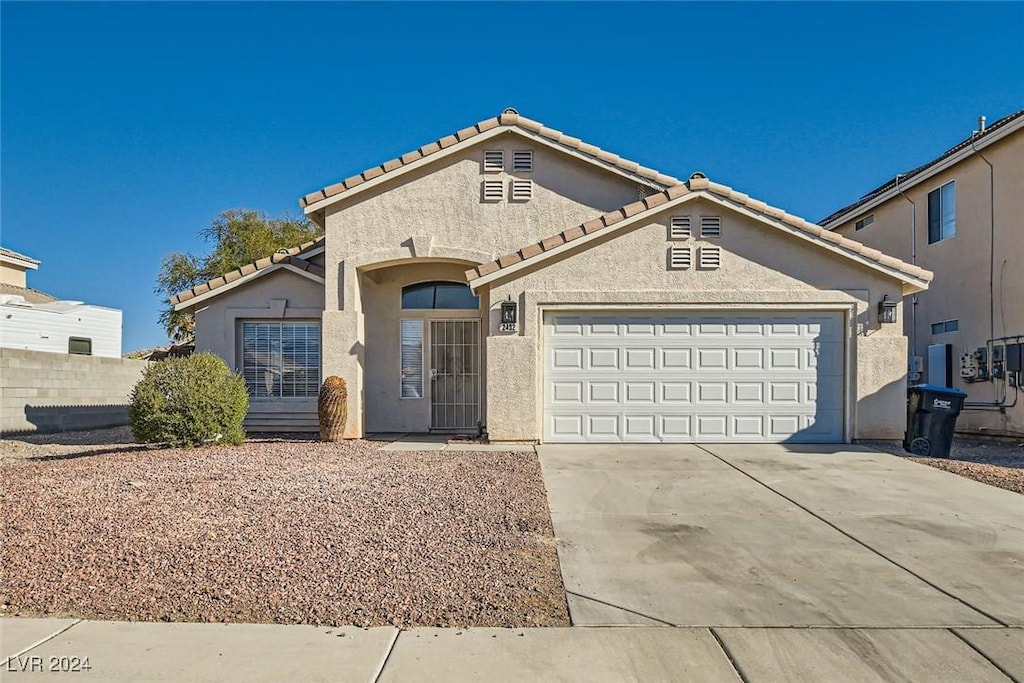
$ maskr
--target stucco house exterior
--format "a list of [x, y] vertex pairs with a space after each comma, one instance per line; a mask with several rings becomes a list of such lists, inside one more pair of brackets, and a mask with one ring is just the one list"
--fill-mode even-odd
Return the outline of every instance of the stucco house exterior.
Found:
[[902, 438], [904, 427], [907, 342], [901, 325], [879, 323], [880, 302], [895, 301], [928, 288], [931, 272], [839, 235], [695, 173], [683, 181], [643, 167], [509, 110], [300, 199], [305, 214], [325, 229], [324, 238], [273, 255], [172, 298], [175, 309], [196, 313], [196, 347], [215, 351], [245, 376], [251, 395], [250, 429], [314, 427], [316, 391], [323, 376], [339, 375], [349, 383], [349, 438], [379, 432], [474, 431], [479, 424], [494, 441], [593, 442], [809, 441], [844, 442], [862, 438]]
[[926, 381], [967, 391], [968, 408], [957, 421], [959, 431], [1010, 436], [1024, 436], [1024, 402], [1018, 394], [1022, 379], [1021, 350], [1024, 339], [1024, 244], [1024, 109], [986, 125], [982, 117], [976, 130], [935, 159], [894, 178], [821, 221], [822, 227], [934, 272], [937, 278], [931, 289], [910, 294], [904, 302], [903, 328], [910, 342], [910, 381]]

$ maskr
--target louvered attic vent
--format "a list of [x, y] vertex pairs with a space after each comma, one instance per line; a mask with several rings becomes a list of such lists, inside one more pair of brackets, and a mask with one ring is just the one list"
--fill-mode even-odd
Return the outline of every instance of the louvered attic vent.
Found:
[[501, 201], [504, 197], [504, 183], [500, 180], [484, 180], [482, 186], [482, 190], [483, 200], [487, 202], [496, 202]]
[[504, 168], [504, 154], [503, 150], [485, 150], [483, 160], [483, 172], [488, 173], [501, 172]]
[[513, 172], [533, 172], [533, 150], [517, 150], [513, 152]]
[[683, 240], [688, 239], [692, 236], [691, 229], [691, 216], [673, 216], [670, 218], [669, 233], [669, 240]]
[[721, 265], [721, 247], [710, 247], [706, 246], [699, 249], [699, 268], [704, 269], [719, 269]]
[[721, 217], [717, 216], [702, 216], [700, 220], [700, 234], [702, 238], [720, 238], [722, 229], [721, 224]]
[[532, 180], [515, 179], [511, 181], [511, 201], [529, 201], [532, 197]]
[[692, 251], [690, 247], [671, 247], [669, 251], [669, 267], [674, 270], [683, 269], [688, 269], [692, 267]]

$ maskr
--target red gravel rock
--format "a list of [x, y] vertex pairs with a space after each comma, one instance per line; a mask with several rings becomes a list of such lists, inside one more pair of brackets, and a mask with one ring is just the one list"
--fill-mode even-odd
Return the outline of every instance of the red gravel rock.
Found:
[[380, 443], [256, 440], [239, 447], [153, 450], [89, 444], [52, 446], [3, 441], [3, 491], [0, 500], [3, 614], [71, 616], [94, 619], [426, 626], [561, 626], [569, 624], [544, 487], [535, 453], [385, 452]]

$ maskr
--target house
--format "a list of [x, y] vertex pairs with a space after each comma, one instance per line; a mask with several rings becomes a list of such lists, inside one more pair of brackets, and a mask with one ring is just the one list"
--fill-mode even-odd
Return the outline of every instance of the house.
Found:
[[117, 358], [121, 355], [122, 314], [120, 310], [73, 301], [56, 300], [52, 295], [27, 287], [27, 270], [36, 270], [41, 262], [0, 246], [0, 348], [16, 349], [66, 354], [103, 356]]
[[926, 381], [967, 391], [968, 409], [958, 418], [959, 431], [1012, 436], [1024, 436], [1024, 401], [1019, 396], [1024, 336], [1024, 246], [1024, 109], [987, 125], [981, 116], [977, 130], [930, 162], [899, 175], [821, 221], [821, 226], [843, 237], [853, 239], [936, 273], [936, 283], [928, 290], [910, 294], [905, 301], [904, 331], [910, 341], [910, 382]]
[[471, 431], [483, 425], [493, 441], [596, 442], [806, 441], [843, 442], [861, 438], [901, 438], [904, 430], [907, 343], [900, 325], [880, 323], [879, 302], [892, 301], [900, 315], [902, 297], [926, 290], [932, 273], [855, 242], [695, 173], [684, 181], [646, 168], [509, 110], [300, 199], [307, 217], [325, 228], [325, 237], [267, 257], [172, 298], [176, 310], [196, 313], [196, 350], [212, 350], [243, 374], [252, 396], [248, 428], [314, 429], [317, 390], [323, 376], [340, 375], [349, 385], [349, 438], [373, 432]]

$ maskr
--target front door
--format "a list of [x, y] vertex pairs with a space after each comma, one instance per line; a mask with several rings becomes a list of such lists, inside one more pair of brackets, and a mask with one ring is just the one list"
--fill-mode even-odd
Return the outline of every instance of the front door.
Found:
[[480, 349], [480, 328], [479, 320], [430, 320], [431, 430], [475, 431], [480, 415], [480, 370], [481, 366]]

